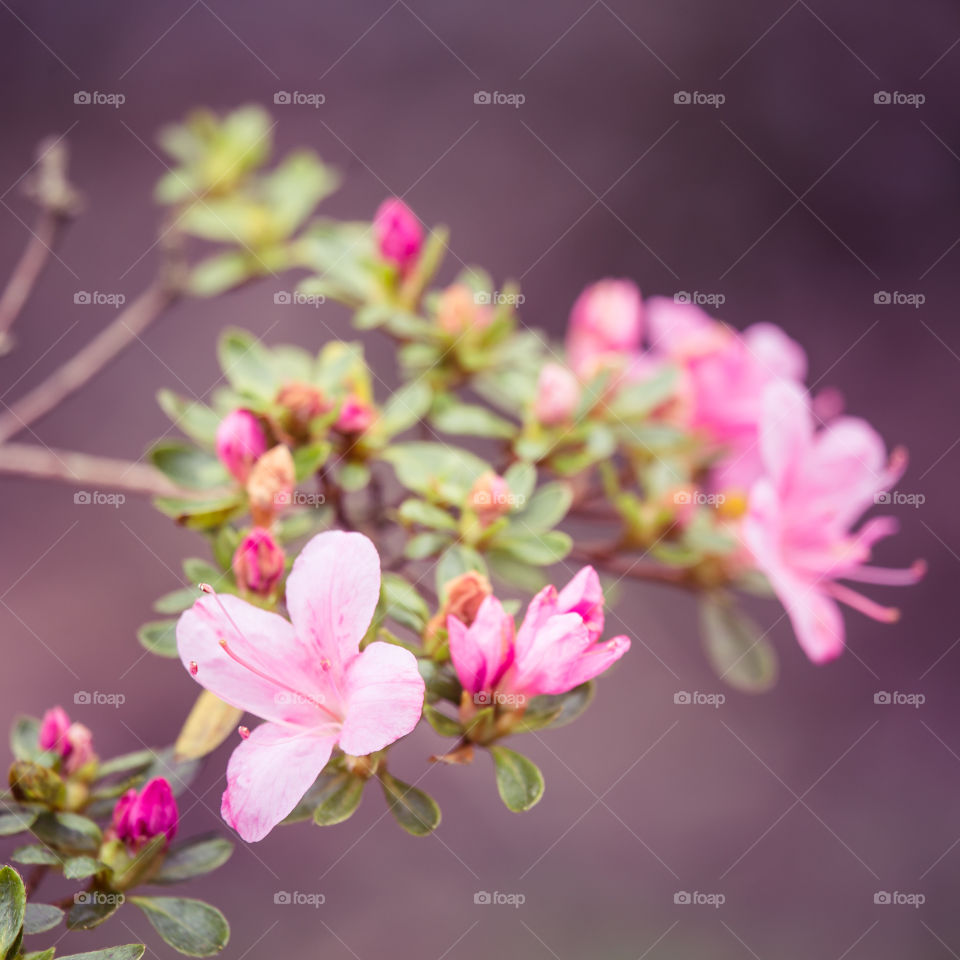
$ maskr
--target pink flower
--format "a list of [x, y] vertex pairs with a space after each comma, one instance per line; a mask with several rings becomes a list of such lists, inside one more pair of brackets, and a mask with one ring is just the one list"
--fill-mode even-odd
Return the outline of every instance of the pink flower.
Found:
[[575, 302], [570, 315], [566, 345], [567, 354], [573, 368], [579, 377], [586, 378], [594, 374], [606, 363], [623, 361], [625, 356], [639, 350], [643, 324], [643, 306], [639, 289], [631, 280], [604, 279], [584, 289]]
[[44, 712], [38, 735], [38, 745], [41, 750], [52, 751], [60, 757], [63, 763], [63, 771], [68, 774], [76, 772], [95, 758], [92, 733], [84, 724], [72, 722], [62, 707], [58, 706]]
[[597, 574], [592, 567], [584, 567], [559, 595], [552, 585], [545, 588], [532, 599], [519, 631], [496, 597], [490, 596], [485, 599], [473, 624], [469, 628], [454, 616], [448, 618], [449, 645], [452, 660], [463, 688], [472, 695], [483, 694], [485, 700], [496, 695], [512, 695], [527, 698], [545, 694], [562, 694], [597, 676], [628, 651], [631, 641], [622, 635], [603, 643], [597, 643], [603, 628], [603, 599]]
[[335, 424], [335, 429], [343, 433], [356, 434], [365, 432], [372, 424], [376, 416], [375, 412], [371, 405], [354, 396], [349, 396], [344, 400]]
[[806, 358], [802, 348], [779, 328], [769, 323], [757, 323], [741, 333], [711, 318], [696, 306], [664, 298], [652, 298], [647, 305], [652, 354], [679, 365], [682, 377], [678, 407], [679, 416], [690, 429], [700, 431], [724, 456], [713, 473], [716, 487], [746, 489], [762, 471], [757, 440], [761, 397], [768, 384], [781, 381], [802, 383], [806, 372]]
[[537, 386], [537, 392], [534, 404], [534, 412], [538, 421], [547, 426], [556, 426], [569, 422], [572, 418], [580, 401], [581, 389], [579, 382], [570, 370], [558, 363], [546, 363], [540, 373]]
[[180, 617], [177, 632], [180, 659], [199, 683], [226, 702], [267, 720], [240, 743], [230, 759], [221, 815], [248, 841], [260, 840], [291, 811], [325, 766], [335, 746], [352, 755], [366, 755], [379, 750], [410, 732], [419, 721], [425, 688], [413, 653], [384, 641], [371, 643], [361, 653], [358, 647], [371, 621], [380, 593], [380, 561], [373, 543], [362, 534], [333, 531], [315, 536], [301, 551], [286, 582], [286, 602], [292, 622], [231, 596], [205, 596]]
[[138, 850], [156, 835], [165, 835], [167, 845], [175, 836], [178, 826], [178, 809], [170, 784], [163, 777], [150, 780], [139, 793], [134, 789], [130, 789], [119, 798], [113, 810], [113, 829], [117, 837], [132, 851]]
[[380, 205], [374, 217], [373, 225], [379, 252], [384, 259], [396, 264], [402, 272], [406, 272], [418, 258], [423, 245], [423, 233], [419, 220], [406, 204], [398, 198], [389, 198]]
[[238, 481], [245, 484], [253, 465], [267, 449], [267, 440], [260, 422], [254, 414], [247, 410], [239, 409], [228, 414], [219, 424], [216, 435], [216, 452], [221, 461]]
[[760, 430], [760, 449], [766, 475], [753, 485], [742, 530], [744, 543], [785, 607], [802, 648], [813, 662], [821, 663], [840, 655], [844, 645], [844, 630], [838, 600], [881, 622], [894, 622], [899, 611], [880, 606], [838, 582], [838, 578], [885, 585], [910, 585], [921, 579], [926, 565], [919, 561], [905, 571], [866, 566], [873, 544], [896, 531], [897, 523], [892, 517], [874, 517], [853, 533], [851, 527], [904, 472], [907, 455], [899, 449], [888, 460], [882, 438], [863, 420], [841, 416], [824, 429], [816, 432], [807, 395], [794, 384], [780, 383], [769, 386], [763, 397]]
[[237, 548], [232, 559], [232, 567], [237, 583], [243, 590], [262, 596], [269, 596], [283, 575], [285, 562], [285, 554], [269, 531], [261, 527], [255, 527], [246, 535]]
[[480, 476], [475, 482], [468, 495], [467, 505], [476, 513], [482, 527], [487, 527], [501, 516], [509, 513], [513, 504], [513, 498], [506, 480], [492, 471], [488, 471]]

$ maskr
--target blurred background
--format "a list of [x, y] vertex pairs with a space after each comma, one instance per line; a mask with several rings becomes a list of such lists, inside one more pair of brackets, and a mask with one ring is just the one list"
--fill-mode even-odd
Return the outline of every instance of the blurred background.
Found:
[[[613, 623], [636, 640], [582, 721], [524, 744], [546, 775], [547, 794], [536, 810], [518, 817], [501, 806], [486, 756], [469, 769], [431, 769], [422, 782], [446, 813], [434, 838], [412, 839], [393, 823], [373, 789], [349, 825], [279, 829], [192, 888], [226, 910], [234, 929], [225, 957], [299, 956], [478, 960], [491, 954], [549, 958], [941, 958], [960, 954], [957, 876], [960, 865], [960, 779], [957, 468], [960, 463], [960, 333], [955, 320], [960, 260], [960, 7], [940, 0], [907, 5], [885, 0], [746, 2], [582, 0], [468, 6], [428, 0], [333, 2], [180, 0], [148, 5], [93, 0], [78, 5], [0, 0], [0, 70], [4, 147], [0, 155], [0, 264], [7, 275], [28, 238], [34, 212], [18, 187], [42, 136], [67, 133], [74, 179], [88, 199], [17, 326], [17, 351], [0, 359], [0, 401], [9, 404], [112, 319], [112, 307], [73, 304], [77, 290], [136, 295], [156, 268], [154, 183], [165, 170], [154, 132], [199, 104], [221, 109], [258, 101], [273, 111], [278, 152], [310, 145], [346, 175], [325, 213], [369, 218], [384, 195], [402, 193], [424, 220], [452, 227], [449, 278], [464, 260], [523, 283], [523, 321], [561, 335], [570, 303], [584, 284], [606, 275], [634, 277], [646, 294], [722, 294], [721, 317], [740, 328], [762, 319], [780, 324], [809, 350], [812, 383], [842, 387], [849, 412], [869, 417], [889, 442], [908, 445], [912, 463], [899, 488], [925, 502], [895, 507], [904, 531], [880, 547], [879, 562], [899, 566], [925, 556], [931, 572], [917, 589], [869, 591], [904, 610], [901, 623], [885, 627], [849, 613], [847, 655], [820, 669], [807, 662], [774, 603], [752, 607], [779, 647], [783, 672], [776, 691], [756, 698], [728, 691], [720, 709], [673, 703], [676, 691], [721, 692], [700, 650], [693, 599], [660, 587], [626, 584]], [[71, 486], [3, 477], [0, 481], [0, 698], [4, 720], [59, 702], [94, 731], [103, 754], [171, 743], [197, 691], [176, 662], [144, 657], [134, 635], [158, 595], [180, 584], [179, 560], [203, 545], [132, 495], [121, 508], [75, 504]], [[271, 279], [220, 300], [183, 302], [82, 392], [16, 439], [134, 459], [168, 426], [153, 397], [160, 386], [204, 398], [217, 379], [213, 344], [227, 323], [313, 348], [350, 328], [336, 306], [274, 305]], [[218, 829], [226, 745], [183, 801], [184, 834]], [[67, 954], [123, 939], [146, 938], [150, 955], [171, 955], [136, 911], [99, 933], [70, 935], [58, 949]], [[398, 772], [413, 780], [441, 741], [422, 730], [402, 746]], [[77, 690], [124, 694], [121, 708], [73, 704]], [[324, 94], [322, 107], [273, 104], [277, 91]], [[120, 108], [73, 103], [77, 91], [124, 94]], [[474, 904], [477, 891], [523, 894], [522, 907]], [[878, 691], [924, 695], [922, 707], [874, 704]], [[274, 903], [277, 891], [324, 894], [321, 907]], [[921, 907], [874, 903], [879, 891], [924, 895]], [[392, 377], [392, 352], [371, 336], [370, 353], [385, 378]], [[722, 894], [722, 907], [675, 903], [677, 892]], [[474, 103], [479, 91], [523, 95], [520, 106]], [[913, 306], [893, 293], [923, 295]]]

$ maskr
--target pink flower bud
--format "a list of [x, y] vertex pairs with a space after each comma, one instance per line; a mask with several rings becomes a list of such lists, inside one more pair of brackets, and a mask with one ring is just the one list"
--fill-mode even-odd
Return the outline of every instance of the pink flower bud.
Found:
[[468, 496], [468, 505], [477, 515], [482, 526], [488, 526], [501, 516], [510, 511], [512, 498], [508, 484], [501, 476], [489, 471], [478, 478], [474, 484]]
[[273, 590], [284, 573], [285, 554], [268, 530], [261, 528], [253, 528], [241, 542], [235, 551], [232, 561], [232, 567], [237, 583], [242, 590], [262, 596], [268, 596]]
[[567, 340], [567, 351], [574, 370], [581, 376], [591, 376], [605, 359], [616, 359], [616, 354], [630, 353], [639, 349], [643, 320], [643, 308], [639, 288], [630, 280], [604, 279], [585, 288], [575, 302], [571, 312]]
[[236, 479], [244, 484], [253, 465], [267, 449], [267, 440], [263, 429], [257, 417], [248, 410], [240, 409], [230, 413], [219, 424], [216, 435], [216, 450], [218, 457]]
[[71, 774], [81, 769], [96, 758], [93, 748], [93, 739], [91, 731], [84, 724], [73, 722], [66, 732], [65, 738], [67, 746], [64, 762], [64, 772]]
[[38, 745], [41, 750], [55, 752], [63, 758], [70, 749], [66, 738], [70, 723], [69, 717], [62, 707], [57, 706], [46, 711], [42, 718], [38, 736]]
[[423, 245], [423, 233], [419, 220], [406, 204], [398, 198], [389, 198], [380, 205], [374, 217], [373, 226], [380, 255], [386, 260], [396, 264], [402, 272], [407, 271], [419, 256]]
[[113, 812], [113, 829], [119, 839], [131, 850], [138, 850], [156, 835], [164, 835], [168, 844], [176, 834], [178, 825], [178, 809], [170, 784], [165, 778], [155, 778], [147, 783], [139, 793], [131, 788], [118, 799]]
[[371, 405], [364, 402], [355, 396], [350, 396], [343, 403], [334, 428], [343, 433], [357, 434], [365, 432], [372, 424], [375, 418], [375, 412]]
[[537, 391], [534, 407], [535, 415], [540, 422], [548, 426], [554, 426], [568, 422], [572, 418], [580, 399], [581, 391], [580, 385], [573, 373], [565, 367], [555, 363], [546, 363], [542, 369], [538, 380]]
[[493, 313], [488, 305], [489, 299], [476, 294], [466, 284], [453, 284], [442, 292], [439, 298], [436, 316], [437, 325], [447, 334], [458, 337], [471, 330], [481, 331], [490, 325]]

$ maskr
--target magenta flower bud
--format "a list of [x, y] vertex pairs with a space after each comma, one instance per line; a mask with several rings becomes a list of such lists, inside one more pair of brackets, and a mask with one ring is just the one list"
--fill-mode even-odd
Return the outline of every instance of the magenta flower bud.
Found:
[[548, 426], [556, 426], [570, 421], [580, 401], [581, 387], [573, 373], [565, 367], [555, 363], [546, 363], [540, 372], [534, 406], [534, 411], [538, 421]]
[[423, 245], [423, 233], [419, 220], [406, 204], [398, 198], [389, 198], [380, 205], [374, 217], [373, 226], [379, 251], [384, 259], [396, 264], [402, 272], [407, 271], [419, 256]]
[[236, 549], [232, 562], [232, 568], [238, 584], [242, 590], [261, 596], [267, 596], [272, 592], [284, 573], [285, 554], [270, 532], [264, 528], [256, 527], [247, 534]]
[[216, 450], [218, 457], [236, 479], [245, 484], [253, 465], [267, 449], [267, 441], [263, 428], [255, 415], [248, 410], [240, 409], [232, 412], [225, 417], [218, 426], [216, 436]]
[[113, 812], [113, 829], [119, 839], [131, 850], [138, 850], [156, 835], [164, 835], [168, 844], [176, 834], [178, 823], [178, 809], [170, 784], [165, 778], [153, 778], [138, 792], [131, 788], [118, 799]]
[[643, 306], [639, 288], [630, 280], [605, 279], [586, 287], [575, 301], [570, 317], [567, 340], [567, 351], [574, 370], [581, 376], [591, 376], [608, 359], [617, 359], [616, 355], [632, 353], [639, 348], [643, 323]]
[[71, 774], [81, 769], [95, 759], [92, 734], [88, 727], [80, 723], [74, 722], [69, 727], [64, 738], [68, 749], [64, 755], [64, 772]]
[[64, 758], [69, 750], [67, 734], [71, 724], [69, 717], [62, 707], [57, 706], [46, 711], [42, 718], [38, 736], [38, 745], [41, 750], [55, 752]]
[[356, 397], [352, 396], [344, 400], [334, 428], [343, 433], [357, 434], [365, 432], [372, 424], [375, 418], [375, 410], [369, 405]]

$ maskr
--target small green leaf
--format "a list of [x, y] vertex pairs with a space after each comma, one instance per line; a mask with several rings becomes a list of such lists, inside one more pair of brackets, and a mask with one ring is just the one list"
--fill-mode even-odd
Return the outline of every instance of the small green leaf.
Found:
[[438, 560], [435, 572], [436, 590], [441, 601], [446, 599], [445, 588], [447, 583], [466, 572], [474, 571], [486, 576], [488, 575], [486, 564], [482, 556], [474, 549], [461, 544], [452, 544], [443, 553]]
[[428, 412], [433, 396], [432, 390], [426, 380], [421, 378], [399, 388], [384, 405], [381, 418], [381, 426], [390, 437], [400, 433], [412, 427]]
[[398, 512], [400, 519], [405, 523], [411, 525], [418, 524], [432, 529], [453, 531], [457, 529], [457, 522], [448, 510], [422, 500], [411, 498], [406, 500], [400, 505]]
[[297, 483], [301, 483], [316, 473], [327, 460], [332, 449], [332, 445], [325, 441], [321, 441], [299, 447], [293, 451], [293, 458], [295, 470], [295, 478]]
[[365, 463], [355, 462], [346, 462], [340, 466], [337, 476], [340, 485], [345, 492], [355, 492], [363, 489], [369, 484], [371, 477], [370, 468]]
[[740, 691], [755, 693], [765, 692], [775, 686], [778, 670], [776, 652], [757, 625], [738, 608], [733, 600], [724, 594], [707, 594], [700, 604], [701, 628], [708, 658], [720, 678]]
[[438, 734], [445, 737], [457, 737], [463, 734], [463, 728], [459, 722], [436, 709], [428, 704], [424, 704], [423, 711], [423, 716]]
[[146, 650], [159, 656], [175, 659], [178, 655], [176, 633], [177, 620], [173, 619], [165, 620], [153, 621], [143, 624], [137, 632], [137, 639]]
[[169, 615], [178, 614], [191, 607], [199, 597], [199, 592], [194, 586], [175, 590], [163, 595], [153, 602], [153, 608], [156, 612]]
[[230, 250], [202, 259], [192, 270], [189, 277], [189, 290], [195, 297], [210, 297], [217, 296], [241, 284], [256, 273], [257, 262], [243, 251]]
[[414, 586], [397, 573], [383, 573], [381, 584], [381, 592], [385, 613], [387, 617], [419, 634], [423, 632], [430, 615], [427, 605]]
[[570, 485], [563, 482], [547, 483], [536, 491], [519, 514], [515, 517], [513, 522], [527, 531], [538, 532], [550, 530], [564, 519], [572, 503], [573, 493]]
[[35, 760], [41, 752], [38, 741], [39, 739], [40, 721], [34, 717], [24, 716], [18, 716], [11, 727], [10, 738], [11, 751], [16, 759], [30, 761]]
[[38, 817], [32, 827], [33, 833], [44, 843], [61, 851], [78, 854], [95, 853], [99, 848], [102, 841], [102, 834], [98, 825], [88, 818], [76, 813], [68, 812], [45, 812]]
[[415, 836], [426, 836], [438, 827], [441, 819], [441, 811], [435, 801], [426, 793], [397, 779], [385, 771], [381, 771], [379, 776], [389, 810], [404, 830]]
[[214, 955], [225, 947], [229, 939], [229, 925], [221, 912], [211, 905], [198, 900], [179, 898], [131, 897], [130, 901], [142, 910], [164, 941], [176, 950], [189, 956], [202, 957]]
[[491, 746], [490, 750], [495, 766], [498, 791], [505, 805], [513, 812], [523, 812], [533, 807], [543, 797], [544, 783], [541, 772], [533, 762], [519, 753], [501, 746]]
[[513, 437], [519, 430], [518, 426], [484, 407], [477, 405], [454, 402], [440, 407], [431, 417], [431, 422], [436, 429], [444, 433], [466, 436], [475, 436], [505, 439]]
[[594, 681], [587, 681], [567, 693], [556, 695], [545, 695], [532, 698], [520, 722], [512, 728], [512, 732], [517, 733], [527, 732], [548, 727], [555, 728], [569, 724], [583, 713], [592, 701], [595, 690]]
[[176, 440], [163, 440], [154, 445], [149, 452], [149, 459], [166, 477], [179, 486], [195, 489], [206, 489], [227, 485], [231, 479], [227, 470], [216, 456], [189, 444]]
[[45, 846], [35, 844], [20, 847], [14, 850], [10, 856], [13, 861], [26, 865], [57, 865], [61, 864], [61, 858], [56, 852]]
[[24, 807], [20, 807], [4, 804], [0, 811], [0, 836], [12, 835], [23, 832], [30, 828], [39, 815], [39, 811]]
[[316, 803], [313, 813], [314, 822], [318, 825], [325, 826], [341, 823], [353, 815], [357, 809], [361, 800], [366, 782], [363, 778], [345, 772], [332, 776], [322, 790], [312, 798]]
[[564, 559], [572, 548], [573, 544], [569, 535], [561, 531], [554, 530], [541, 533], [523, 533], [515, 532], [516, 524], [496, 538], [495, 547], [520, 562], [537, 566], [547, 566]]
[[450, 537], [446, 534], [438, 532], [422, 532], [411, 537], [404, 549], [404, 557], [413, 560], [425, 559], [438, 553], [449, 543]]
[[502, 476], [507, 483], [510, 490], [518, 503], [525, 503], [530, 500], [535, 488], [537, 474], [536, 467], [531, 463], [523, 461], [517, 461], [509, 466]]
[[94, 875], [104, 869], [105, 865], [95, 858], [90, 856], [81, 855], [65, 860], [63, 866], [64, 878], [74, 880], [84, 879]]
[[462, 695], [462, 688], [451, 665], [447, 663], [440, 665], [433, 660], [422, 656], [418, 661], [418, 669], [425, 682], [427, 698], [434, 701], [440, 699], [448, 701], [458, 706]]
[[53, 905], [34, 903], [28, 903], [26, 906], [23, 927], [25, 936], [47, 931], [58, 925], [64, 918], [64, 912], [59, 908]]
[[98, 890], [75, 893], [74, 902], [67, 915], [67, 927], [72, 930], [80, 929], [85, 930], [93, 929], [101, 924], [117, 911], [126, 899], [123, 894]]
[[240, 511], [244, 503], [239, 493], [232, 492], [221, 497], [213, 498], [192, 499], [175, 497], [159, 497], [154, 500], [154, 504], [159, 511], [172, 518], [179, 524], [191, 529], [205, 530], [219, 527]]
[[234, 847], [232, 841], [216, 835], [182, 842], [170, 848], [158, 873], [151, 879], [150, 883], [161, 884], [176, 883], [211, 872], [225, 863], [232, 855]]
[[183, 433], [204, 446], [212, 448], [215, 443], [216, 432], [221, 418], [215, 411], [203, 404], [185, 399], [164, 388], [157, 393], [157, 401], [163, 411]]
[[26, 895], [23, 882], [19, 874], [12, 867], [6, 866], [0, 869], [0, 957], [6, 957], [7, 953], [20, 938], [25, 915]]
[[226, 378], [235, 389], [265, 401], [271, 401], [276, 394], [279, 384], [276, 379], [267, 349], [249, 332], [237, 329], [227, 329], [222, 333], [218, 346], [218, 356], [221, 368]]
[[154, 761], [155, 753], [151, 750], [140, 750], [115, 757], [100, 764], [97, 773], [98, 780], [117, 773], [133, 773], [146, 768]]
[[[129, 944], [120, 946], [111, 947], [93, 951], [61, 957], [57, 960], [140, 960], [145, 951], [145, 946], [141, 944]], [[54, 955], [51, 947], [50, 956]]]
[[[55, 947], [51, 947], [42, 951], [33, 951], [28, 953], [22, 954], [22, 960], [53, 960], [55, 953]], [[69, 960], [69, 958], [64, 958], [64, 960]]]
[[381, 456], [392, 464], [403, 487], [428, 498], [440, 498], [449, 503], [461, 503], [479, 476], [490, 470], [489, 465], [478, 457], [468, 451], [439, 443], [413, 442], [389, 446]]

